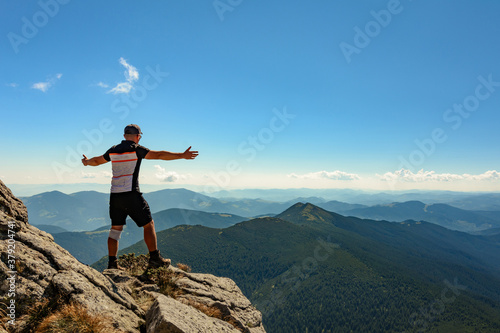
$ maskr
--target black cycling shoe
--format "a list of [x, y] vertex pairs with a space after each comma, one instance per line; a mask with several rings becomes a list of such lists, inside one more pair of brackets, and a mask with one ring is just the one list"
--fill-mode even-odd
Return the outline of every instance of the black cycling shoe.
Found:
[[148, 267], [153, 268], [165, 267], [169, 267], [171, 263], [171, 261], [170, 259], [166, 259], [162, 257], [159, 251], [156, 253], [152, 255], [150, 253], [150, 257]]
[[124, 270], [126, 269], [118, 265], [117, 261], [113, 261], [115, 262], [109, 262], [108, 264], [108, 268], [106, 269], [117, 269], [122, 271], [126, 271]]

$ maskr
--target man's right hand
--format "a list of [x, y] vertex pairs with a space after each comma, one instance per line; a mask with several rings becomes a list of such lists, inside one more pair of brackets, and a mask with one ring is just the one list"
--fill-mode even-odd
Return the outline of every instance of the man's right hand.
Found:
[[184, 159], [193, 159], [197, 157], [198, 155], [198, 151], [190, 151], [191, 147], [191, 145], [182, 155]]

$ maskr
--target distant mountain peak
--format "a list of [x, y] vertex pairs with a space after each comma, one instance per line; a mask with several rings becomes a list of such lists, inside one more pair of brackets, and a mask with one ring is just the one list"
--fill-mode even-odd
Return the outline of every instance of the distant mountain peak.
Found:
[[279, 213], [276, 217], [293, 223], [302, 225], [319, 224], [330, 224], [342, 216], [325, 210], [308, 202], [306, 203], [298, 202], [280, 214]]
[[296, 203], [289, 208], [290, 209], [298, 209], [296, 208], [300, 209], [306, 206], [306, 205], [310, 205], [310, 203], [296, 202], [298, 203]]

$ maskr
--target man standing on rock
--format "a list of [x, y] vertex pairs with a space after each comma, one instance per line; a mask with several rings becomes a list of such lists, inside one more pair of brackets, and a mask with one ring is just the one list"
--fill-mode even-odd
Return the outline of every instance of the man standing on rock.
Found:
[[140, 192], [138, 178], [142, 159], [167, 160], [185, 159], [192, 160], [198, 156], [198, 151], [190, 151], [191, 147], [182, 153], [173, 153], [166, 151], [152, 151], [138, 144], [142, 136], [141, 128], [137, 125], [132, 124], [125, 127], [124, 132], [124, 140], [119, 144], [112, 147], [103, 155], [89, 159], [84, 155], [82, 160], [83, 166], [97, 166], [111, 161], [113, 175], [111, 184], [110, 205], [110, 216], [112, 224], [108, 239], [108, 250], [109, 258], [108, 269], [120, 269], [117, 263], [118, 243], [128, 215], [140, 227], [144, 229], [144, 240], [150, 253], [149, 266], [155, 268], [163, 266], [168, 267], [171, 261], [162, 257], [157, 247], [157, 240], [154, 225], [149, 206]]

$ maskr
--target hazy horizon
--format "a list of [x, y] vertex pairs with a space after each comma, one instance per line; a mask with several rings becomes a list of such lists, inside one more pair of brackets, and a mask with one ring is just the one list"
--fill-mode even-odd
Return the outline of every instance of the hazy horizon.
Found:
[[[451, 191], [447, 190], [415, 189], [400, 190], [390, 189], [386, 190], [368, 189], [336, 188], [312, 188], [306, 187], [284, 188], [226, 188], [213, 192], [207, 192], [203, 186], [181, 185], [170, 186], [168, 187], [162, 184], [141, 184], [141, 192], [147, 193], [165, 190], [186, 189], [194, 192], [198, 192], [209, 196], [220, 197], [225, 197], [229, 192], [229, 196], [241, 198], [253, 198], [248, 196], [242, 196], [246, 193], [259, 192], [265, 192], [269, 193], [276, 192], [295, 193], [308, 193], [312, 193], [311, 196], [317, 196], [322, 197], [318, 194], [325, 193], [355, 192], [370, 194], [375, 194], [386, 193], [390, 194], [419, 193], [437, 193], [476, 194], [485, 194], [500, 193], [500, 191]], [[93, 191], [108, 194], [110, 189], [110, 184], [95, 183], [51, 184], [11, 184], [3, 182], [7, 185], [17, 197], [27, 197], [47, 192], [58, 191], [67, 194], [72, 194], [85, 191]]]

